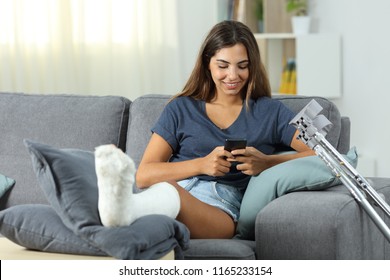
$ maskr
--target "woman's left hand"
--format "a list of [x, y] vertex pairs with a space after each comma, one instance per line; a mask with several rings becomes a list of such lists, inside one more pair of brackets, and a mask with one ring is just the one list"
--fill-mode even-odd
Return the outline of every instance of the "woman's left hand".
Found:
[[234, 150], [230, 153], [234, 156], [231, 158], [226, 159], [231, 162], [239, 162], [239, 164], [235, 167], [246, 175], [255, 176], [267, 169], [278, 164], [294, 159], [302, 157], [311, 156], [315, 155], [315, 152], [312, 150], [301, 141], [297, 139], [299, 131], [296, 131], [290, 146], [297, 153], [291, 153], [268, 155], [265, 154], [255, 148], [251, 146], [244, 149], [240, 149]]
[[268, 156], [260, 151], [253, 147], [248, 147], [245, 149], [238, 149], [231, 152], [234, 158], [229, 158], [228, 161], [234, 162], [239, 162], [236, 168], [246, 175], [255, 176], [259, 174], [270, 167], [268, 160]]

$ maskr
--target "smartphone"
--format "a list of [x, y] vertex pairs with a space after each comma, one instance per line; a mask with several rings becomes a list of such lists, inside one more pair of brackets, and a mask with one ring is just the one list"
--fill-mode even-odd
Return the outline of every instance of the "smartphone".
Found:
[[241, 149], [245, 149], [246, 148], [247, 140], [245, 139], [227, 139], [225, 140], [224, 149], [230, 152], [233, 150]]

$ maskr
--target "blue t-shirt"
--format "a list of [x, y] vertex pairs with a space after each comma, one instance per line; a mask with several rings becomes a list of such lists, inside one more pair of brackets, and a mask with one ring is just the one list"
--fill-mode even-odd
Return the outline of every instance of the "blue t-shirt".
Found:
[[[226, 138], [245, 138], [247, 141], [247, 146], [251, 146], [268, 155], [272, 154], [278, 146], [290, 146], [294, 134], [296, 130], [289, 123], [295, 114], [279, 101], [271, 98], [265, 97], [249, 101], [249, 108], [246, 108], [245, 101], [238, 117], [232, 125], [225, 129], [220, 129], [207, 117], [205, 101], [196, 100], [190, 97], [179, 97], [172, 100], [164, 109], [159, 119], [152, 129], [152, 132], [156, 133], [166, 140], [172, 148], [173, 152], [170, 162], [176, 162], [188, 160], [206, 156], [218, 146], [223, 146]], [[223, 176], [215, 177], [204, 175], [196, 176], [203, 180], [211, 180], [230, 185], [240, 187], [246, 187], [251, 176], [246, 175], [241, 172], [236, 170], [235, 172], [232, 171]]]

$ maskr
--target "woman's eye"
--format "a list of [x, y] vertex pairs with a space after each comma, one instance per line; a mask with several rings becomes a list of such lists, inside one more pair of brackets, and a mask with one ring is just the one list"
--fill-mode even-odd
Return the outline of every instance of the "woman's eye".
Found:
[[[238, 65], [237, 67], [242, 70], [246, 69], [248, 68], [248, 64], [244, 64], [242, 65]], [[218, 68], [222, 69], [226, 69], [230, 67], [227, 65], [218, 65]]]

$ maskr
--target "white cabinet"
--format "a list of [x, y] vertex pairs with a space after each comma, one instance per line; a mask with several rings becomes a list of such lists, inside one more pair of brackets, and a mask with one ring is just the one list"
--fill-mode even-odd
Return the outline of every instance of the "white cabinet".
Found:
[[261, 55], [271, 83], [271, 89], [273, 93], [278, 93], [284, 66], [286, 62], [289, 58], [295, 58], [296, 65], [297, 85], [297, 94], [308, 96], [320, 96], [328, 98], [336, 98], [341, 96], [342, 89], [341, 78], [341, 39], [339, 35], [331, 34], [320, 34], [296, 35], [289, 33], [256, 33], [255, 36], [260, 48]]

